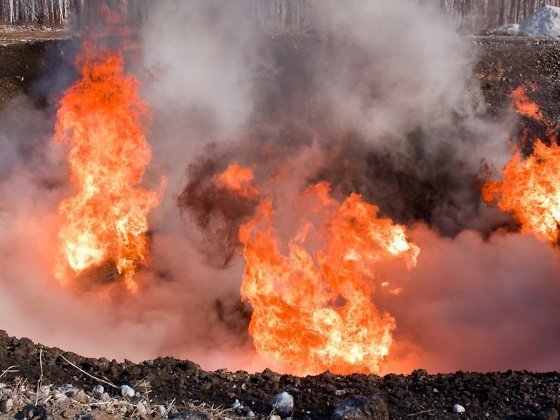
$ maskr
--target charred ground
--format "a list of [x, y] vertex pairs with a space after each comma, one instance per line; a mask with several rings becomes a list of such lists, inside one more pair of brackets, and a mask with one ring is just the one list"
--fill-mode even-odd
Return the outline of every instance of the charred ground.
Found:
[[[167, 358], [135, 364], [130, 362], [119, 363], [103, 359], [89, 359], [57, 349], [50, 349], [36, 345], [27, 339], [18, 340], [0, 332], [0, 373], [11, 366], [17, 366], [18, 373], [7, 373], [2, 380], [14, 380], [16, 376], [24, 377], [31, 385], [38, 381], [43, 368], [43, 381], [59, 385], [70, 383], [90, 390], [97, 382], [67, 362], [71, 362], [87, 373], [119, 385], [139, 386], [140, 381], [151, 390], [150, 396], [156, 403], [177, 399], [179, 407], [192, 400], [230, 407], [237, 399], [248, 405], [259, 418], [271, 413], [270, 402], [275, 393], [286, 391], [295, 397], [295, 418], [329, 418], [344, 399], [364, 397], [368, 400], [382, 399], [391, 418], [452, 418], [461, 416], [452, 412], [453, 404], [462, 404], [466, 409], [466, 415], [471, 418], [557, 418], [560, 407], [560, 373], [513, 372], [481, 374], [460, 372], [448, 375], [429, 375], [420, 370], [409, 376], [389, 375], [384, 377], [357, 375], [342, 377], [326, 373], [317, 377], [299, 378], [267, 371], [252, 375], [242, 372], [205, 372], [195, 363]], [[557, 119], [560, 97], [560, 41], [514, 37], [477, 37], [472, 39], [480, 55], [476, 69], [489, 110], [489, 118], [504, 113], [508, 106], [508, 94], [520, 84], [530, 82], [539, 87], [530, 94], [551, 120]], [[44, 83], [65, 83], [56, 77], [55, 69], [62, 65], [72, 67], [64, 53], [75, 41], [66, 39], [44, 40], [31, 37], [29, 41], [21, 42], [11, 39], [0, 46], [0, 107], [8, 107], [11, 99], [22, 93], [29, 95], [39, 104], [46, 104], [49, 100], [45, 93], [53, 88]], [[290, 38], [279, 41], [278, 54], [287, 56], [313, 46], [304, 39]], [[378, 418], [387, 418], [381, 407]], [[50, 82], [45, 82], [44, 74], [51, 74]], [[532, 130], [539, 131], [543, 127], [533, 126]], [[283, 100], [290, 101], [289, 94]]]

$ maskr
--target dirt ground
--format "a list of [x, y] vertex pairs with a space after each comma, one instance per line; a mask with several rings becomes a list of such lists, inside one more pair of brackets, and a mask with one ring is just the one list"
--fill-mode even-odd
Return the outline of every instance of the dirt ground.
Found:
[[[274, 413], [271, 403], [275, 395], [284, 391], [294, 397], [293, 418], [440, 418], [462, 418], [461, 414], [453, 413], [454, 404], [464, 406], [466, 418], [541, 419], [557, 419], [556, 407], [560, 407], [560, 373], [505, 372], [484, 374], [459, 372], [447, 375], [429, 375], [420, 369], [408, 376], [390, 375], [383, 377], [372, 375], [335, 376], [329, 373], [303, 378], [276, 374], [270, 371], [254, 374], [226, 371], [206, 372], [193, 362], [162, 358], [137, 364], [79, 357], [75, 354], [36, 345], [27, 339], [17, 340], [0, 331], [0, 374], [6, 372], [0, 380], [16, 384], [23, 378], [33, 391], [38, 381], [58, 387], [64, 384], [70, 384], [85, 391], [86, 396], [93, 399], [95, 385], [104, 385], [111, 399], [121, 396], [121, 385], [129, 385], [141, 395], [128, 401], [133, 405], [144, 399], [152, 406], [168, 406], [172, 400], [176, 409], [175, 418], [184, 418], [185, 413], [193, 413], [202, 402], [207, 407], [221, 407], [229, 410], [219, 415], [197, 414], [210, 417], [231, 417], [252, 413], [259, 418], [266, 418]], [[361, 405], [363, 416], [332, 417], [341, 404]], [[100, 404], [93, 402], [80, 406], [84, 411], [74, 410], [72, 418], [83, 418], [92, 404], [96, 410]], [[233, 409], [236, 399], [245, 408]], [[49, 413], [48, 403], [40, 406]]]
[[[315, 377], [299, 378], [267, 371], [251, 375], [244, 372], [206, 372], [193, 362], [164, 358], [138, 364], [86, 358], [57, 349], [45, 348], [26, 339], [15, 339], [0, 331], [0, 417], [7, 418], [109, 418], [129, 417], [220, 418], [253, 415], [257, 418], [266, 418], [275, 414], [271, 402], [277, 393], [285, 391], [294, 397], [294, 411], [283, 415], [298, 418], [416, 418], [460, 418], [557, 419], [560, 408], [560, 373], [505, 372], [484, 374], [459, 372], [448, 375], [429, 375], [421, 369], [408, 376], [388, 375], [384, 377], [359, 375], [337, 376], [327, 373]], [[521, 83], [534, 83], [538, 88], [531, 94], [551, 120], [558, 117], [560, 100], [560, 41], [514, 37], [473, 37], [472, 41], [479, 58], [476, 70], [488, 107], [489, 117], [503, 113], [509, 105], [508, 94]], [[37, 103], [48, 103], [39, 82], [47, 74], [54, 74], [61, 65], [69, 65], [65, 51], [73, 41], [63, 34], [11, 34], [0, 35], [0, 107], [9, 106], [10, 100], [22, 92], [32, 96]], [[138, 392], [139, 396], [123, 398], [121, 385], [129, 385]], [[28, 395], [13, 399], [14, 407], [5, 406], [9, 393], [1, 390]], [[54, 391], [68, 383], [82, 391], [59, 391]], [[102, 384], [107, 395], [95, 396], [94, 386]], [[462, 414], [454, 413], [454, 404], [460, 404], [466, 411]], [[57, 403], [60, 393], [68, 394], [64, 404]], [[149, 407], [146, 411], [139, 409], [139, 402]]]

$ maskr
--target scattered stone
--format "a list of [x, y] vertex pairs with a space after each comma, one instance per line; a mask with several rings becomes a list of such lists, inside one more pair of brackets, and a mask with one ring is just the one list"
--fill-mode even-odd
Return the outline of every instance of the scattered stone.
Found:
[[126, 398], [126, 397], [133, 398], [135, 395], [136, 394], [134, 390], [130, 386], [126, 385], [122, 385], [121, 388], [121, 392], [122, 396]]
[[269, 418], [269, 420], [281, 420], [281, 417], [278, 415], [271, 415]]
[[454, 404], [452, 408], [453, 413], [464, 413], [466, 411], [464, 407], [462, 405], [458, 404]]
[[64, 384], [58, 388], [57, 393], [59, 393], [63, 394], [68, 397], [73, 397], [78, 391], [73, 385], [69, 384]]
[[284, 391], [276, 395], [272, 403], [272, 408], [281, 416], [289, 416], [294, 410], [294, 400], [292, 396], [288, 393]]
[[56, 391], [54, 397], [58, 400], [63, 400], [67, 398], [67, 396], [66, 394], [59, 391]]
[[93, 391], [93, 395], [99, 398], [101, 398], [103, 395], [105, 391], [103, 386], [102, 385], [98, 385], [94, 387]]
[[136, 408], [138, 412], [142, 415], [147, 415], [149, 411], [148, 408], [147, 403], [143, 401], [141, 401], [137, 403]]
[[232, 407], [234, 410], [239, 409], [243, 407], [242, 405], [238, 399], [236, 399], [232, 406]]
[[332, 416], [332, 420], [356, 420], [366, 418], [376, 420], [389, 420], [389, 414], [387, 406], [384, 400], [377, 396], [372, 396], [368, 398], [361, 396], [343, 399], [336, 408]]
[[165, 406], [163, 405], [159, 405], [157, 409], [157, 414], [162, 417], [167, 415], [167, 410]]

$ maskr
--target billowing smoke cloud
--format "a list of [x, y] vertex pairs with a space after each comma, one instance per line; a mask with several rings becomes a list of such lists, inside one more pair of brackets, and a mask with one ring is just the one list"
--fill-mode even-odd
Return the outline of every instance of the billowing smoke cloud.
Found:
[[[558, 331], [560, 304], [557, 293], [560, 279], [560, 269], [557, 249], [528, 235], [498, 232], [485, 241], [474, 231], [465, 231], [453, 239], [444, 239], [423, 225], [413, 229], [412, 236], [422, 250], [417, 266], [408, 279], [401, 283], [404, 292], [397, 296], [383, 296], [384, 306], [397, 320], [398, 328], [395, 334], [398, 350], [411, 355], [406, 370], [421, 366], [432, 372], [464, 370], [481, 371], [519, 369], [539, 371], [553, 370], [558, 363], [558, 355], [555, 349], [560, 339]], [[393, 369], [403, 368], [395, 357]]]
[[[509, 157], [507, 122], [485, 117], [484, 102], [472, 72], [475, 57], [467, 40], [460, 38], [437, 11], [411, 1], [319, 0], [308, 2], [314, 25], [303, 33], [272, 32], [260, 25], [251, 0], [160, 0], [153, 2], [141, 34], [143, 62], [131, 65], [144, 83], [143, 95], [150, 103], [155, 121], [149, 139], [155, 153], [145, 183], [156, 186], [164, 175], [168, 186], [160, 206], [151, 216], [151, 260], [148, 268], [138, 273], [138, 294], [112, 293], [108, 301], [62, 288], [52, 279], [59, 201], [70, 193], [64, 147], [51, 145], [52, 109], [38, 110], [21, 98], [0, 115], [0, 260], [0, 326], [9, 332], [85, 354], [137, 360], [162, 355], [190, 358], [208, 368], [224, 367], [252, 369], [263, 366], [252, 353], [247, 328], [250, 309], [239, 301], [243, 265], [235, 230], [252, 211], [255, 202], [238, 202], [212, 185], [212, 178], [233, 162], [253, 167], [258, 184], [272, 189], [280, 207], [293, 212], [292, 198], [315, 181], [328, 180], [339, 197], [356, 191], [381, 208], [383, 215], [412, 226], [412, 237], [422, 249], [417, 266], [406, 279], [385, 278], [404, 287], [400, 295], [376, 295], [377, 305], [397, 319], [396, 343], [391, 369], [400, 371], [423, 366], [433, 370], [522, 368], [545, 369], [555, 366], [556, 310], [557, 251], [525, 235], [493, 231], [511, 221], [481, 203], [478, 184], [483, 164], [496, 169]], [[404, 364], [397, 358], [409, 356], [412, 363]]]

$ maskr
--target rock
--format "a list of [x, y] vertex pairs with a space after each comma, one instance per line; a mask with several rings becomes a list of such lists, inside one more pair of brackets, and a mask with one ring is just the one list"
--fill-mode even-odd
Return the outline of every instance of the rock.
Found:
[[161, 416], [162, 417], [167, 415], [167, 410], [165, 406], [163, 405], [159, 405], [157, 408], [157, 415]]
[[[64, 394], [66, 397], [75, 398], [79, 395], [83, 394], [85, 395], [84, 391], [76, 387], [71, 384], [65, 384], [60, 387], [59, 387], [55, 393], [55, 397], [61, 399], [63, 399], [60, 394]], [[77, 398], [83, 398], [83, 396], [81, 396]]]
[[387, 406], [384, 400], [377, 396], [372, 396], [368, 398], [361, 396], [351, 398], [347, 398], [341, 401], [335, 410], [332, 416], [332, 420], [355, 420], [360, 419], [389, 420], [389, 414]]
[[281, 417], [278, 415], [271, 415], [269, 418], [269, 420], [281, 420]]
[[276, 395], [272, 403], [272, 408], [281, 416], [289, 416], [294, 410], [294, 400], [292, 396], [288, 393], [284, 391]]
[[126, 397], [133, 398], [135, 395], [136, 394], [134, 390], [130, 386], [126, 385], [122, 385], [121, 388], [121, 392], [122, 396], [126, 398]]
[[452, 408], [453, 413], [464, 413], [466, 411], [464, 407], [462, 405], [458, 404], [454, 404]]
[[141, 401], [137, 403], [136, 408], [138, 412], [142, 415], [147, 415], [149, 410], [148, 411], [147, 403], [143, 401]]
[[63, 400], [67, 398], [67, 395], [65, 393], [58, 391], [56, 391], [54, 397], [58, 400]]
[[0, 401], [0, 413], [5, 413], [3, 414], [9, 413], [12, 409], [14, 405], [13, 399], [9, 398], [8, 399]]
[[103, 386], [102, 385], [98, 385], [94, 387], [93, 391], [93, 395], [98, 398], [101, 398], [103, 395], [105, 391]]
[[242, 405], [238, 399], [236, 399], [232, 406], [233, 409], [235, 410], [243, 407], [242, 406]]

